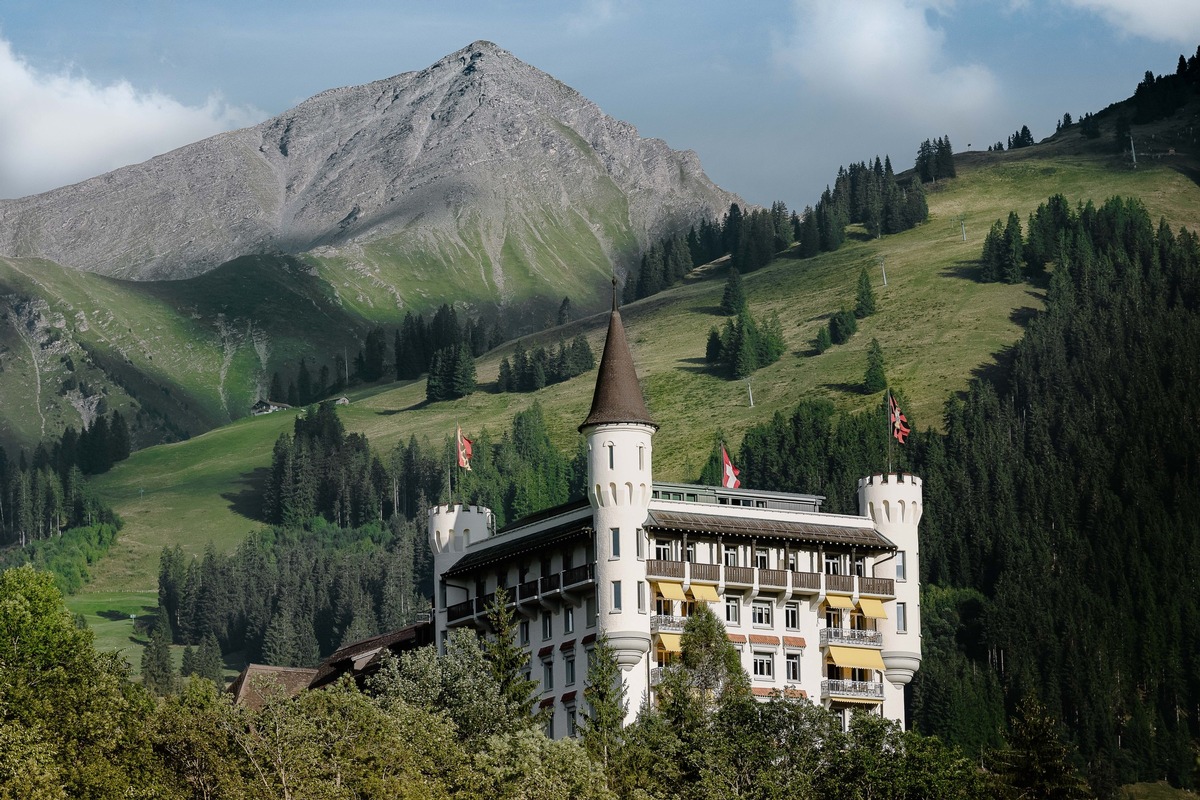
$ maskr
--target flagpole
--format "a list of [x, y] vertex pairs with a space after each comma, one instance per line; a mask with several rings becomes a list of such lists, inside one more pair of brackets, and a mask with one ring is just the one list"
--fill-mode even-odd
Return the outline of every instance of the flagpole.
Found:
[[[890, 430], [887, 431], [888, 449], [887, 474], [890, 476], [892, 470], [892, 443], [893, 437]], [[885, 406], [885, 421], [889, 426], [892, 422], [891, 417], [892, 401], [891, 399], [890, 388], [888, 388]]]

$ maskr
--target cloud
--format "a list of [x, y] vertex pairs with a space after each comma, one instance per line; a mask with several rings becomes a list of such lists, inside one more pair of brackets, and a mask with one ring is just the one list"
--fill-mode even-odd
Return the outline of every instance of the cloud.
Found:
[[874, 0], [852, 3], [799, 0], [794, 3], [796, 24], [791, 36], [776, 43], [775, 59], [795, 71], [813, 93], [864, 105], [877, 116], [886, 114], [939, 119], [974, 116], [994, 107], [999, 91], [997, 80], [984, 65], [947, 63], [943, 32], [927, 21], [932, 12], [950, 11], [950, 3], [907, 0]]
[[1068, 4], [1077, 8], [1096, 13], [1112, 26], [1122, 32], [1156, 41], [1169, 42], [1191, 47], [1200, 39], [1200, 4], [1193, 0], [1067, 0]]
[[66, 71], [51, 74], [38, 72], [13, 52], [10, 43], [0, 38], [0, 134], [0, 197], [12, 198], [56, 188], [139, 161], [220, 132], [256, 123], [267, 115], [253, 109], [230, 106], [215, 95], [201, 106], [188, 106], [160, 92], [139, 90], [126, 81], [101, 86], [83, 76]]
[[576, 35], [587, 35], [608, 27], [614, 23], [621, 21], [628, 17], [629, 13], [626, 3], [621, 0], [585, 0], [578, 9], [568, 13], [564, 16], [567, 30]]

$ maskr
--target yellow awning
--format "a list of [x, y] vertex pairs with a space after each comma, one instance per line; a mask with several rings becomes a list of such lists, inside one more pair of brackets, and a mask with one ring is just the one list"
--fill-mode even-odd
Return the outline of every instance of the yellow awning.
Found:
[[883, 702], [882, 698], [873, 698], [842, 696], [830, 697], [832, 703], [862, 704], [865, 705], [877, 705]]
[[886, 670], [879, 650], [830, 645], [828, 650], [836, 665], [840, 667], [865, 669]]
[[826, 596], [826, 603], [832, 607], [844, 609], [853, 609], [854, 605], [851, 597], [840, 595], [830, 594]]
[[715, 587], [709, 585], [697, 584], [692, 584], [690, 588], [692, 595], [697, 601], [714, 602], [718, 602], [719, 598]]
[[881, 619], [887, 619], [886, 612], [881, 601], [874, 598], [860, 598], [859, 602], [859, 606], [865, 616], [870, 618]]
[[675, 653], [681, 652], [681, 634], [667, 633], [659, 633], [658, 635], [660, 644], [664, 651]]
[[686, 598], [682, 588], [682, 584], [673, 582], [657, 582], [657, 591], [666, 599], [684, 601]]

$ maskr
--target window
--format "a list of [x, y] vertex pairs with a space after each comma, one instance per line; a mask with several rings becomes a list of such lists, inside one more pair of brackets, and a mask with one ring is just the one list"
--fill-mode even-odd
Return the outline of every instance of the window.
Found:
[[605, 445], [608, 452], [608, 466], [610, 470], [615, 470], [614, 446], [611, 442]]
[[896, 602], [896, 629], [898, 633], [907, 633], [907, 612], [906, 603], [902, 602]]
[[668, 599], [657, 593], [655, 595], [655, 613], [660, 616], [674, 616], [674, 601]]
[[690, 563], [695, 563], [696, 559], [695, 553], [696, 553], [695, 543], [688, 543], [685, 548], [685, 553], [684, 560]]
[[758, 548], [755, 553], [755, 566], [760, 569], [764, 569], [768, 568], [769, 560], [769, 556], [768, 551], [764, 548]]
[[597, 599], [594, 594], [586, 598], [585, 603], [586, 624], [588, 628], [595, 628], [597, 621]]
[[840, 628], [842, 624], [841, 610], [830, 606], [826, 610], [826, 628]]
[[553, 737], [555, 718], [555, 709], [551, 706], [548, 710], [544, 732], [548, 739], [552, 739]]
[[758, 601], [754, 601], [752, 605], [752, 621], [755, 626], [772, 626], [772, 605], [768, 602]]
[[542, 691], [550, 691], [554, 689], [553, 676], [553, 664], [552, 660], [542, 661]]
[[646, 613], [645, 582], [641, 581], [637, 581], [637, 606], [639, 613]]
[[824, 568], [825, 574], [837, 575], [841, 573], [841, 560], [840, 556], [826, 554], [824, 560]]
[[854, 574], [859, 577], [864, 577], [866, 573], [865, 566], [865, 558], [861, 556], [854, 559]]
[[621, 585], [621, 581], [612, 581], [612, 609], [614, 612], [621, 611], [622, 607]]
[[786, 680], [789, 682], [800, 682], [801, 678], [801, 673], [800, 669], [801, 663], [801, 653], [789, 653], [785, 655], [786, 663]]
[[569, 634], [573, 633], [575, 628], [574, 619], [574, 607], [566, 607], [564, 613], [564, 633]]
[[644, 533], [643, 529], [639, 528], [636, 531], [635, 536], [636, 556], [639, 560], [644, 558]]
[[544, 612], [542, 616], [542, 640], [550, 639], [553, 635], [553, 616], [548, 612]]
[[790, 602], [785, 605], [785, 624], [788, 629], [794, 630], [800, 628], [799, 619], [799, 604], [795, 602]]
[[572, 706], [566, 707], [567, 729], [567, 735], [572, 738], [576, 737], [578, 733], [576, 713], [576, 709]]
[[898, 581], [906, 581], [906, 552], [901, 550], [902, 551], [897, 551], [895, 558], [895, 579]]
[[645, 470], [645, 447], [642, 445], [638, 445], [638, 450], [639, 470]]
[[773, 654], [767, 653], [755, 652], [753, 655], [753, 676], [757, 678], [773, 678]]
[[792, 571], [797, 571], [797, 555], [794, 553], [788, 553], [786, 560], [786, 566], [787, 570]]
[[725, 566], [738, 566], [738, 553], [736, 547], [726, 546], [724, 549], [724, 562]]
[[569, 686], [574, 684], [576, 679], [575, 666], [575, 657], [572, 655], [566, 658], [564, 663], [565, 669], [565, 685]]
[[740, 608], [740, 603], [738, 597], [726, 597], [725, 602], [725, 622], [732, 624], [739, 624]]
[[655, 558], [659, 560], [672, 560], [672, 542], [668, 541], [656, 541], [655, 546]]
[[612, 550], [612, 557], [616, 558], [620, 556], [620, 528], [611, 528]]
[[522, 619], [519, 624], [520, 643], [523, 645], [528, 645], [530, 640], [530, 623], [528, 619]]

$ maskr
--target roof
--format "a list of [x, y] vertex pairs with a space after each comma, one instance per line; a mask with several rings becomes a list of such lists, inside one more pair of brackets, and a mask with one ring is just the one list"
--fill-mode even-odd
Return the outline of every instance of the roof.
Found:
[[598, 372], [590, 413], [579, 427], [580, 431], [589, 426], [614, 423], [636, 423], [658, 427], [650, 415], [644, 401], [619, 311], [616, 304], [615, 279], [613, 303], [605, 345]]
[[308, 687], [318, 670], [314, 668], [279, 667], [259, 664], [249, 664], [228, 687], [228, 691], [234, 696], [234, 701], [257, 711], [263, 707], [276, 689], [280, 691], [286, 696], [294, 696]]
[[710, 514], [650, 509], [644, 528], [669, 531], [705, 533], [760, 538], [775, 538], [821, 544], [847, 545], [880, 550], [895, 550], [895, 545], [875, 529], [865, 517], [861, 524], [840, 525], [785, 518], [763, 518], [754, 516]]
[[308, 688], [318, 688], [333, 682], [346, 673], [356, 677], [376, 671], [386, 652], [397, 653], [431, 643], [433, 639], [432, 622], [420, 622], [409, 626], [372, 637], [342, 647], [325, 659], [314, 672]]
[[579, 519], [553, 526], [537, 532], [524, 535], [517, 533], [505, 535], [499, 534], [484, 541], [484, 546], [466, 553], [449, 569], [442, 573], [444, 577], [466, 573], [487, 565], [503, 561], [525, 552], [536, 551], [548, 546], [592, 533], [590, 514], [584, 519]]

